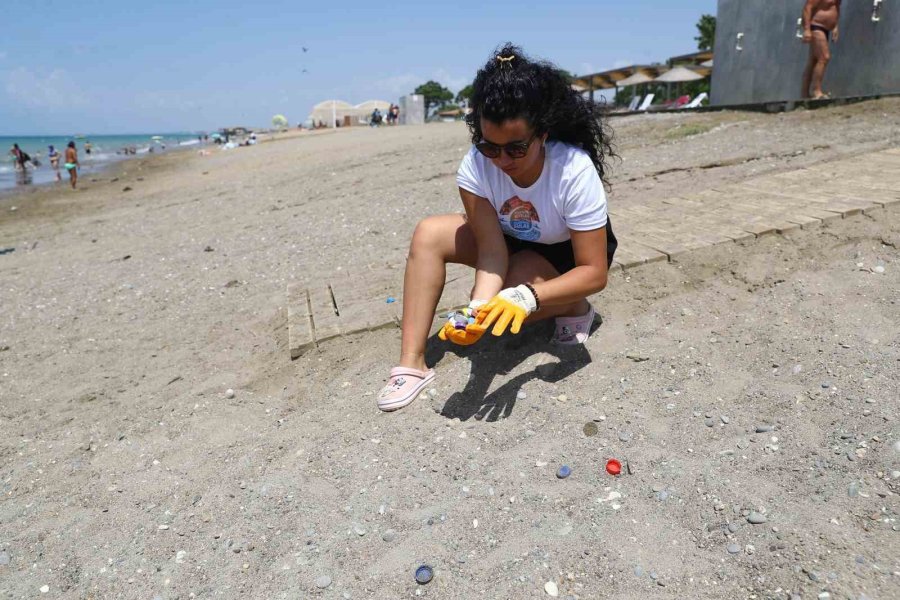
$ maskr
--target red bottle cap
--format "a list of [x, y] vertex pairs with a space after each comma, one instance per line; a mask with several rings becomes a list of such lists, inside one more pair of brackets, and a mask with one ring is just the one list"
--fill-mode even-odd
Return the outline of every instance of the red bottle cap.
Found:
[[609, 459], [606, 465], [606, 471], [611, 475], [616, 476], [621, 474], [622, 468], [621, 464], [618, 460], [614, 459]]

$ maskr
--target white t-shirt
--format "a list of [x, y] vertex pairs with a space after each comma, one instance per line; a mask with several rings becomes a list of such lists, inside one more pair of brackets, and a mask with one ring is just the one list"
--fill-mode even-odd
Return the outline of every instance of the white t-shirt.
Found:
[[528, 188], [518, 187], [510, 177], [479, 152], [474, 146], [463, 159], [457, 174], [458, 186], [491, 202], [498, 214], [503, 232], [512, 237], [544, 244], [553, 244], [571, 239], [569, 230], [584, 231], [599, 229], [607, 224], [607, 199], [601, 180], [587, 153], [579, 148], [561, 142], [552, 141], [545, 143], [545, 159], [543, 169], [537, 181]]

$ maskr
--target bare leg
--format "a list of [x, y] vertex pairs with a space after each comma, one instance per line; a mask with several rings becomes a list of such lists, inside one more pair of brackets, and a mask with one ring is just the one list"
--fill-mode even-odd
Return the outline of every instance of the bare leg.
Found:
[[812, 71], [811, 84], [812, 89], [811, 92], [813, 100], [824, 96], [822, 85], [827, 65], [831, 57], [826, 35], [822, 32], [817, 30], [812, 32], [813, 38], [811, 42], [811, 49], [815, 54], [815, 64]]
[[[526, 250], [512, 255], [510, 259], [507, 276], [503, 287], [514, 287], [523, 283], [540, 283], [560, 276], [552, 264], [540, 255], [534, 252]], [[581, 316], [588, 312], [590, 306], [586, 299], [582, 299], [576, 302], [564, 305], [544, 306], [527, 318], [525, 322], [534, 322], [553, 317], [566, 316]]]
[[474, 235], [462, 214], [427, 217], [418, 224], [412, 238], [404, 278], [404, 287], [400, 366], [423, 370], [427, 368], [424, 360], [426, 341], [434, 318], [434, 314], [444, 286], [446, 274], [446, 263], [459, 263], [475, 268], [477, 259], [477, 247]]
[[808, 60], [803, 74], [802, 85], [801, 98], [806, 99], [810, 97], [810, 88], [813, 70], [816, 63], [814, 45], [810, 40]]

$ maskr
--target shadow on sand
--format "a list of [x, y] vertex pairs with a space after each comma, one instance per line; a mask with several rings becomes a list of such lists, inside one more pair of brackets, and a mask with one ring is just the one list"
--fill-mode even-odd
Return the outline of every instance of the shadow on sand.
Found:
[[[553, 320], [548, 320], [524, 327], [518, 336], [507, 334], [499, 338], [488, 334], [473, 346], [460, 346], [440, 340], [436, 334], [429, 339], [426, 351], [426, 364], [435, 365], [449, 353], [468, 360], [472, 364], [471, 375], [464, 389], [450, 396], [441, 411], [442, 416], [466, 421], [473, 417], [477, 420], [496, 421], [510, 416], [517, 402], [516, 394], [522, 386], [531, 380], [541, 380], [550, 383], [556, 383], [582, 368], [592, 361], [585, 345], [562, 346], [549, 343], [554, 327]], [[545, 352], [558, 358], [559, 362], [549, 368], [541, 366], [517, 375], [506, 381], [498, 388], [488, 393], [495, 378], [510, 373], [531, 356], [539, 352]], [[592, 334], [600, 327], [602, 320], [598, 314], [591, 329]]]

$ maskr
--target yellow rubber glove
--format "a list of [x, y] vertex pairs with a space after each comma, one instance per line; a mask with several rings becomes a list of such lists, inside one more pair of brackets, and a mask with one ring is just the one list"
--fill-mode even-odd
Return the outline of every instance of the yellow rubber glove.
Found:
[[468, 307], [450, 314], [446, 323], [438, 333], [438, 337], [442, 340], [446, 341], [450, 341], [456, 344], [466, 346], [476, 343], [482, 336], [487, 329], [474, 323], [468, 323], [464, 329], [456, 329], [456, 323], [460, 316], [466, 320], [477, 315], [479, 308], [486, 303], [483, 301], [473, 300]]
[[510, 331], [514, 334], [519, 333], [522, 324], [527, 317], [537, 309], [537, 302], [531, 290], [523, 284], [513, 288], [506, 288], [500, 292], [486, 304], [479, 309], [475, 325], [480, 326], [486, 329], [496, 321], [491, 333], [496, 336], [502, 335], [511, 322]]

